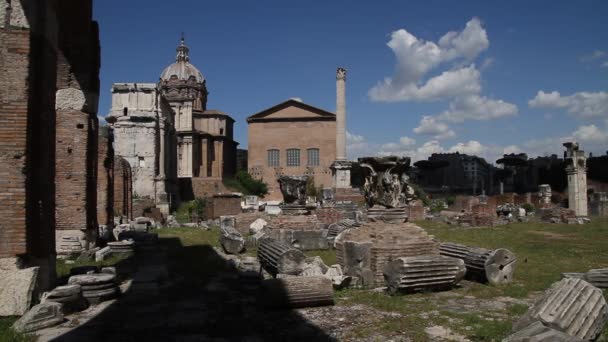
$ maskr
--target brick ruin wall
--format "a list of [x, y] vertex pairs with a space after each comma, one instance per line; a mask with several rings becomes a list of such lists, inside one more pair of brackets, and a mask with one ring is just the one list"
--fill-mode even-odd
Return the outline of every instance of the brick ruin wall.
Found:
[[223, 197], [215, 196], [207, 199], [206, 212], [206, 219], [213, 219], [221, 217], [219, 216], [234, 215], [238, 215], [241, 211], [241, 197]]
[[124, 158], [115, 156], [113, 161], [114, 173], [113, 194], [114, 192], [113, 201], [114, 199], [113, 208], [113, 215], [124, 217], [127, 221], [133, 219], [133, 200], [132, 196], [133, 192], [132, 183], [132, 174], [130, 165]]
[[97, 103], [99, 92], [99, 58], [100, 52], [97, 22], [92, 21], [92, 1], [65, 0], [57, 3], [59, 34], [59, 47], [61, 52], [58, 57], [56, 104], [56, 116], [57, 120], [56, 131], [56, 241], [67, 235], [86, 239], [85, 247], [95, 243], [97, 228], [97, 144], [98, 134]]
[[114, 153], [112, 145], [112, 139], [110, 134], [101, 134], [101, 131], [98, 140], [98, 146], [97, 157], [98, 161], [97, 166], [97, 221], [99, 225], [113, 226], [114, 198], [114, 183], [116, 180], [114, 174]]

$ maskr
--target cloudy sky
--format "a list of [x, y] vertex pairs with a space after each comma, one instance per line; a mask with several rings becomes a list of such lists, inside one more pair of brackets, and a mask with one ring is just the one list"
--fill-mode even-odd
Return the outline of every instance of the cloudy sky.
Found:
[[102, 54], [100, 116], [110, 111], [110, 87], [114, 82], [156, 82], [163, 68], [173, 62], [180, 32], [184, 31], [192, 62], [205, 75], [210, 93], [208, 107], [228, 112], [236, 119], [236, 139], [244, 149], [247, 145], [246, 117], [292, 97], [331, 111], [335, 111], [335, 70], [339, 65], [347, 68], [347, 118], [349, 158], [370, 155], [399, 154], [422, 160], [435, 152], [461, 152], [480, 155], [493, 162], [504, 153], [525, 152], [532, 156], [562, 153], [561, 141], [576, 139], [586, 151], [604, 155], [608, 148], [608, 1], [520, 1], [498, 2], [476, 1], [447, 2], [443, 1], [261, 1], [204, 1], [96, 0], [94, 14], [100, 24]]

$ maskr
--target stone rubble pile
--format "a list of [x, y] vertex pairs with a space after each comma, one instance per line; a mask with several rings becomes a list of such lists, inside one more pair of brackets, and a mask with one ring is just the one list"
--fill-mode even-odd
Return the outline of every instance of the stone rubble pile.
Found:
[[223, 225], [220, 229], [220, 242], [225, 252], [229, 254], [239, 254], [245, 250], [245, 240], [241, 234], [232, 226], [227, 225]]
[[303, 269], [304, 265], [305, 255], [299, 250], [274, 239], [265, 237], [261, 239], [258, 247], [257, 254], [258, 259], [262, 267], [273, 276], [280, 274], [287, 274], [298, 275]]
[[87, 303], [82, 295], [82, 290], [81, 285], [77, 284], [73, 284], [69, 285], [59, 286], [49, 292], [45, 293], [41, 301], [42, 303], [49, 302], [53, 302], [57, 303], [62, 304], [63, 308], [63, 312], [66, 314], [84, 310], [88, 306]]
[[135, 242], [130, 240], [121, 240], [123, 241], [109, 242], [106, 245], [110, 248], [111, 254], [123, 257], [129, 257], [133, 255], [135, 251]]
[[455, 243], [448, 242], [440, 244], [440, 255], [461, 259], [464, 261], [467, 271], [466, 275], [467, 279], [485, 282], [495, 285], [509, 283], [512, 281], [514, 271], [517, 259], [511, 251], [502, 248], [493, 250], [475, 247], [471, 247]]

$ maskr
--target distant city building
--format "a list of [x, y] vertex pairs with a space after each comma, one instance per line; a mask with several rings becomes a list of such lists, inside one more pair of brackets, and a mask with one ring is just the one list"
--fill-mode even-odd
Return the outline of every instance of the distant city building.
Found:
[[420, 161], [414, 164], [417, 168], [416, 173], [416, 181], [427, 193], [457, 193], [478, 195], [484, 193], [489, 194], [493, 194], [493, 172], [495, 168], [482, 158], [457, 152], [455, 153], [434, 153], [425, 161]]
[[330, 167], [336, 158], [336, 115], [332, 113], [296, 100], [290, 99], [262, 111], [247, 118], [248, 126], [248, 171], [254, 178], [264, 180], [269, 186], [269, 192], [268, 199], [282, 199], [277, 178], [282, 175], [305, 175], [313, 177], [316, 186], [332, 187], [332, 174]]

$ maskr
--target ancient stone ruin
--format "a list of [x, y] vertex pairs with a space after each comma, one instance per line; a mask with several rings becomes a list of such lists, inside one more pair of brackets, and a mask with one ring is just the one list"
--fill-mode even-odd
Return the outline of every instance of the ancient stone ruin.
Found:
[[513, 326], [514, 332], [520, 331], [537, 322], [554, 329], [583, 340], [594, 340], [598, 337], [608, 320], [608, 306], [601, 290], [581, 279], [567, 278], [553, 284], [537, 301]]
[[568, 207], [574, 211], [577, 217], [584, 217], [588, 215], [587, 198], [587, 191], [586, 158], [583, 150], [579, 150], [579, 145], [575, 142], [567, 142], [563, 144], [566, 149], [565, 159], [566, 163], [566, 172], [568, 176]]
[[412, 257], [402, 257], [394, 259], [387, 264], [384, 269], [384, 276], [388, 291], [394, 294], [400, 292], [411, 292], [419, 290], [426, 290], [449, 289], [463, 279], [466, 271], [465, 265], [463, 260], [455, 258], [438, 255], [423, 255]]
[[490, 250], [482, 248], [472, 247], [454, 243], [447, 242], [440, 244], [440, 254], [446, 256], [461, 259], [464, 261], [467, 271], [467, 278], [492, 284], [504, 284], [512, 281], [514, 271], [517, 259], [513, 253], [506, 249], [500, 249]]
[[345, 230], [335, 239], [336, 259], [343, 269], [345, 275], [356, 277], [360, 285], [366, 287], [384, 285], [384, 266], [394, 258], [439, 254], [439, 244], [423, 229], [411, 223], [393, 224], [381, 222], [368, 222], [359, 228]]

